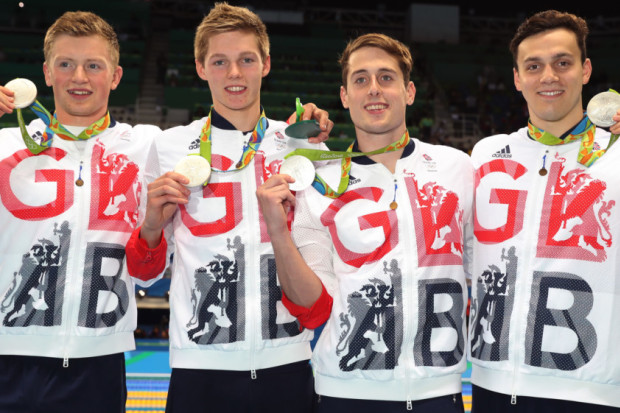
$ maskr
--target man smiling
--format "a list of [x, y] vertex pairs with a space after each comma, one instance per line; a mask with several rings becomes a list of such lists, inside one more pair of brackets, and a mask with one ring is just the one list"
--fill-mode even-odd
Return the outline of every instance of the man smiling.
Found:
[[[125, 411], [126, 393], [124, 352], [135, 349], [133, 336], [137, 318], [133, 283], [124, 265], [124, 246], [140, 220], [139, 209], [146, 201], [146, 184], [160, 174], [151, 138], [161, 131], [155, 126], [132, 126], [116, 122], [108, 113], [108, 96], [119, 84], [123, 73], [119, 63], [119, 43], [113, 28], [100, 17], [88, 12], [66, 12], [48, 29], [44, 43], [44, 73], [46, 84], [53, 89], [55, 108], [53, 115], [37, 106], [41, 117], [23, 128], [8, 128], [0, 131], [0, 220], [3, 224], [0, 247], [0, 412], [76, 412], [121, 413]], [[13, 92], [0, 86], [0, 115], [10, 113], [15, 109]]]
[[[127, 245], [128, 265], [133, 276], [149, 279], [163, 272], [168, 255], [166, 245], [174, 249], [171, 290], [170, 359], [172, 371], [167, 403], [167, 412], [211, 411], [283, 413], [312, 411], [314, 397], [312, 375], [309, 365], [311, 332], [303, 329], [282, 305], [271, 246], [255, 196], [256, 187], [278, 171], [285, 155], [295, 148], [318, 146], [301, 139], [293, 139], [285, 134], [286, 123], [267, 118], [260, 104], [260, 88], [262, 80], [270, 71], [269, 41], [265, 26], [258, 16], [245, 8], [218, 3], [196, 29], [194, 53], [197, 74], [209, 84], [213, 102], [209, 115], [186, 126], [170, 129], [156, 139], [162, 171], [172, 171], [179, 162], [189, 158], [205, 157], [213, 168], [208, 184], [187, 188], [188, 178], [179, 172], [167, 172], [149, 186], [147, 211], [144, 223]], [[315, 141], [324, 139], [332, 126], [326, 113], [309, 104], [304, 111], [305, 120], [315, 116], [323, 126], [323, 133]]]
[[[472, 356], [473, 412], [565, 412], [569, 411], [612, 412], [620, 408], [620, 362], [616, 356], [620, 333], [614, 326], [619, 322], [620, 295], [618, 287], [620, 179], [617, 169], [620, 162], [620, 146], [607, 148], [611, 133], [594, 125], [583, 111], [582, 88], [589, 81], [593, 68], [586, 52], [587, 23], [573, 14], [551, 10], [534, 14], [519, 27], [510, 45], [514, 63], [514, 85], [523, 95], [529, 111], [529, 125], [509, 135], [496, 135], [482, 140], [473, 148], [472, 157], [476, 169], [474, 261], [469, 336]], [[620, 134], [620, 113], [616, 113], [611, 132]]]
[[[465, 235], [470, 226], [473, 179], [473, 172], [468, 155], [453, 148], [431, 145], [409, 137], [405, 121], [406, 107], [414, 103], [415, 87], [409, 76], [413, 62], [409, 49], [402, 43], [385, 35], [370, 33], [349, 42], [341, 58], [343, 84], [340, 95], [343, 106], [348, 109], [356, 132], [356, 140], [343, 159], [318, 169], [313, 186], [295, 195], [288, 188], [295, 178], [282, 174], [271, 178], [256, 191], [274, 250], [279, 279], [286, 297], [283, 302], [305, 327], [313, 328], [327, 321], [312, 357], [320, 413], [355, 412], [463, 412], [460, 375], [465, 370], [465, 307], [467, 291], [463, 264], [466, 254]], [[291, 205], [296, 205], [292, 234], [288, 231], [287, 217]]]
[[[49, 38], [46, 47], [50, 50], [43, 66], [46, 84], [53, 88], [56, 111], [63, 124], [81, 126], [88, 126], [91, 119], [99, 119], [106, 114], [110, 91], [116, 89], [122, 77], [122, 67], [118, 65], [119, 56], [113, 55], [110, 46], [100, 38], [95, 36], [79, 37], [64, 34], [53, 40], [53, 44]], [[50, 52], [53, 46], [55, 53]], [[110, 60], [109, 55], [115, 56]]]

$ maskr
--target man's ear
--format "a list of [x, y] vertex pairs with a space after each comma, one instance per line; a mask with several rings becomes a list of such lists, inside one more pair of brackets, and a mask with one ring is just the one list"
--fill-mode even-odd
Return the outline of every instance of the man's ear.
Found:
[[340, 91], [340, 96], [342, 104], [345, 109], [349, 109], [349, 107], [347, 97], [347, 92], [344, 86], [341, 86]]

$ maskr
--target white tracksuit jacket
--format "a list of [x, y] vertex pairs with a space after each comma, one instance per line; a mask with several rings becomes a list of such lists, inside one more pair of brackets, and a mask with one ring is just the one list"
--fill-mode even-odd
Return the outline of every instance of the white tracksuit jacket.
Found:
[[[468, 254], [464, 239], [470, 225], [473, 188], [473, 170], [468, 155], [453, 148], [427, 144], [413, 138], [397, 162], [395, 173], [365, 157], [353, 159], [348, 190], [337, 199], [326, 198], [312, 187], [299, 193], [293, 228], [293, 237], [305, 260], [322, 281], [333, 300], [332, 312], [315, 348], [312, 360], [318, 394], [343, 398], [408, 401], [437, 397], [461, 392], [461, 375], [466, 367], [465, 315], [467, 292], [464, 258]], [[335, 161], [317, 171], [335, 189], [340, 173], [340, 161]], [[395, 209], [389, 208], [394, 199], [399, 206]]]
[[[472, 158], [476, 169], [474, 261], [469, 336], [473, 366], [472, 383], [493, 391], [511, 395], [562, 399], [620, 407], [620, 359], [617, 355], [620, 336], [620, 268], [620, 146], [616, 144], [589, 168], [577, 163], [578, 141], [558, 146], [547, 146], [530, 139], [524, 127], [509, 135], [497, 135], [482, 140], [474, 148]], [[606, 148], [609, 137], [608, 132], [598, 128], [595, 145]]]
[[[52, 147], [36, 156], [27, 150], [18, 127], [0, 130], [0, 221], [3, 227], [0, 236], [0, 354], [53, 357], [66, 359], [99, 356], [135, 349], [133, 336], [137, 319], [133, 283], [126, 270], [124, 247], [132, 232], [141, 220], [139, 210], [146, 200], [146, 182], [159, 175], [158, 164], [152, 143], [153, 137], [161, 131], [155, 126], [131, 126], [113, 121], [104, 132], [86, 141], [68, 141], [54, 136]], [[27, 126], [27, 131], [36, 140], [45, 130], [45, 124], [37, 118]], [[84, 183], [80, 186], [75, 183], [79, 177]]]

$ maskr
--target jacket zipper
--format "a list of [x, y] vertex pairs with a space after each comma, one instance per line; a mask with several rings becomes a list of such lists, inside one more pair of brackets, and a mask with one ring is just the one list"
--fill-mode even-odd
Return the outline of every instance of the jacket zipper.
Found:
[[[64, 318], [67, 320], [65, 331], [65, 341], [63, 363], [63, 368], [69, 368], [69, 344], [75, 304], [74, 294], [70, 290], [75, 288], [75, 282], [71, 282], [70, 278], [74, 278], [81, 267], [79, 264], [81, 255], [76, 253], [73, 260], [73, 265], [71, 269], [67, 266], [66, 282], [65, 289], [65, 297], [68, 297], [69, 301], [68, 311]], [[74, 206], [76, 213], [76, 224], [74, 228], [75, 237], [73, 237], [74, 245], [72, 242], [71, 250], [78, 252], [82, 243], [82, 226], [83, 202], [84, 194], [81, 190], [92, 190], [92, 186], [90, 182], [83, 186], [77, 186], [73, 181], [71, 184], [77, 187], [74, 191], [74, 195], [75, 199]], [[78, 178], [81, 178], [81, 174], [85, 173], [89, 168], [84, 167], [84, 155], [80, 155]], [[90, 175], [87, 175], [86, 180], [92, 179]]]
[[[256, 267], [259, 272], [258, 277], [258, 281], [250, 279], [247, 273], [249, 266], [246, 266], [246, 284], [249, 287], [245, 297], [247, 305], [245, 311], [258, 316], [258, 326], [260, 327], [261, 321], [260, 317], [261, 311], [260, 304], [260, 283], [261, 279], [260, 268], [260, 261]], [[250, 336], [250, 376], [252, 380], [257, 380], [257, 375], [255, 361], [257, 334], [257, 324], [255, 317], [250, 316], [246, 317], [249, 324], [248, 328]], [[257, 186], [255, 168], [255, 158], [246, 168], [252, 168], [252, 173], [243, 174], [243, 183], [252, 188], [244, 193], [249, 194], [255, 194]], [[248, 209], [248, 222], [251, 223], [259, 222], [259, 217], [254, 215], [258, 208], [256, 197], [248, 197], [244, 201], [250, 199], [246, 205], [251, 205]], [[245, 258], [247, 263], [250, 260], [254, 261], [256, 253], [254, 225], [251, 225], [251, 240], [248, 244], [248, 252]], [[257, 300], [251, 300], [247, 297], [259, 297]], [[257, 304], [254, 303], [258, 303], [258, 308], [247, 308]], [[258, 239], [260, 243], [260, 222], [259, 225], [259, 237]], [[250, 179], [246, 178], [250, 175]], [[255, 291], [258, 287], [258, 292]]]
[[[412, 411], [413, 407], [412, 398], [410, 393], [411, 385], [411, 370], [410, 365], [414, 365], [415, 361], [413, 357], [413, 350], [406, 347], [408, 343], [413, 343], [414, 341], [411, 336], [413, 334], [411, 328], [405, 327], [411, 324], [405, 320], [405, 314], [414, 314], [411, 310], [415, 301], [414, 292], [417, 291], [414, 284], [415, 282], [414, 277], [403, 277], [401, 284], [403, 289], [402, 293], [404, 298], [406, 292], [409, 292], [409, 299], [408, 312], [403, 306], [403, 327], [407, 333], [403, 338], [404, 347], [402, 351], [406, 351], [405, 363], [406, 385], [407, 392], [406, 399], [406, 407], [407, 411]], [[408, 202], [400, 202], [407, 190], [404, 181], [395, 174], [390, 174], [394, 184], [394, 192], [393, 201], [398, 203], [396, 209], [401, 205], [406, 209], [409, 214], [405, 213], [407, 217], [407, 224], [410, 224], [411, 208], [406, 206]], [[403, 249], [405, 251], [413, 250], [414, 246], [410, 242], [406, 242]], [[397, 189], [400, 185], [401, 190], [399, 194]], [[405, 273], [404, 268], [401, 272]], [[407, 259], [408, 266], [410, 264]]]
[[[517, 404], [516, 384], [520, 360], [520, 353], [522, 335], [518, 328], [519, 336], [516, 341], [515, 354], [513, 369], [511, 394], [510, 403], [512, 406]], [[544, 194], [544, 189], [547, 185], [548, 175], [547, 174], [539, 176], [544, 179], [542, 180], [534, 179], [535, 185], [533, 186], [534, 191], [530, 193], [534, 194], [536, 207], [542, 204], [540, 199], [541, 195], [540, 186], [543, 185], [543, 189], [542, 194]], [[529, 280], [532, 276], [529, 274], [531, 267], [530, 268], [531, 259], [524, 263], [522, 268], [528, 271], [527, 276]], [[518, 303], [519, 309], [523, 306], [523, 298], [521, 298], [517, 304], [516, 300], [513, 310], [517, 314], [522, 314], [522, 312], [517, 310], [517, 305]], [[537, 234], [528, 225], [528, 232], [525, 239], [532, 239], [531, 236]], [[538, 211], [539, 215], [534, 227], [535, 228], [539, 228], [541, 219], [541, 211]], [[548, 159], [544, 167], [550, 169], [552, 161]], [[524, 287], [521, 287], [520, 295], [518, 296], [523, 297], [527, 294], [522, 291]], [[546, 159], [549, 154], [549, 152], [546, 148], [543, 157]], [[526, 318], [529, 311], [526, 304], [525, 312]], [[515, 322], [515, 326], [519, 326], [519, 322]], [[516, 287], [515, 289], [515, 299], [517, 294]], [[520, 317], [515, 321], [520, 321], [521, 317]], [[529, 254], [524, 254], [524, 256], [529, 256]], [[515, 286], [519, 285], [515, 281]], [[536, 238], [536, 244], [538, 241]]]

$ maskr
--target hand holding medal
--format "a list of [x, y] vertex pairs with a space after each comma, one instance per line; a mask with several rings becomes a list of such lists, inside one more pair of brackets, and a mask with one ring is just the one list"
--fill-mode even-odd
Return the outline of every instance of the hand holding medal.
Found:
[[[586, 110], [588, 119], [595, 125], [599, 127], [605, 128], [613, 126], [617, 123], [613, 118], [620, 110], [620, 95], [615, 91], [610, 89], [609, 91], [600, 93], [594, 96], [588, 104]], [[593, 150], [593, 134], [591, 138], [582, 140], [582, 145], [578, 157], [578, 161], [586, 166], [590, 166], [598, 159], [615, 143], [620, 135], [612, 132], [607, 147], [596, 151]]]
[[211, 168], [209, 162], [204, 158], [198, 155], [194, 156], [187, 156], [181, 159], [175, 166], [174, 171], [186, 177], [190, 181], [185, 185], [188, 187], [193, 187], [200, 186], [208, 182], [211, 172]]
[[35, 102], [37, 94], [37, 89], [35, 84], [31, 81], [27, 79], [23, 78], [17, 78], [8, 82], [5, 87], [10, 90], [14, 93], [14, 105], [16, 109], [20, 109], [27, 108]]
[[298, 139], [307, 139], [319, 135], [322, 131], [319, 124], [316, 120], [301, 120], [303, 114], [305, 110], [301, 104], [300, 99], [296, 97], [296, 121], [285, 129], [285, 132], [287, 136]]
[[[41, 144], [34, 141], [27, 131], [23, 117], [22, 109], [30, 107], [34, 111], [37, 116], [41, 117], [38, 112], [45, 112], [45, 109], [36, 101], [37, 91], [36, 85], [30, 80], [23, 78], [15, 78], [7, 83], [4, 87], [10, 90], [14, 93], [14, 106], [16, 110], [18, 123], [22, 137], [26, 146], [32, 153], [37, 154], [48, 148], [51, 144], [51, 138], [46, 141], [42, 141]], [[35, 104], [42, 109], [32, 108]]]
[[288, 175], [295, 179], [295, 182], [289, 184], [289, 189], [292, 191], [300, 191], [309, 187], [313, 182], [315, 178], [315, 168], [312, 162], [304, 156], [298, 155], [294, 155], [284, 160], [280, 168], [279, 173]]

